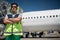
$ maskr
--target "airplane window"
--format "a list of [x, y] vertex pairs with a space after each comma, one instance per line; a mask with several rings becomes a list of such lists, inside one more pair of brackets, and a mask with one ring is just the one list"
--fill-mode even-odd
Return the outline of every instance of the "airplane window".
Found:
[[55, 17], [55, 15], [52, 16]]
[[42, 18], [42, 16], [39, 17]]
[[24, 17], [23, 18], [24, 20]]
[[34, 18], [35, 20], [35, 17]]
[[27, 20], [27, 17], [26, 18]]
[[46, 16], [47, 18], [49, 17], [47, 16]]
[[38, 19], [38, 16], [37, 17]]
[[51, 14], [50, 17], [52, 17]]
[[33, 19], [33, 17], [30, 18]]
[[30, 17], [27, 18], [30, 19]]
[[59, 16], [60, 18], [60, 15]]
[[45, 16], [42, 17], [45, 18]]
[[55, 16], [58, 17], [58, 15]]

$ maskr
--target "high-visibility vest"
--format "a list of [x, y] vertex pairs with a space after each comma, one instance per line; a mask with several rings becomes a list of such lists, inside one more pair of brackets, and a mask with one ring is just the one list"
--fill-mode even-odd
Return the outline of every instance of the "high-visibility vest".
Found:
[[[7, 36], [12, 34], [17, 35], [23, 35], [22, 32], [22, 26], [21, 22], [16, 22], [18, 23], [8, 24], [7, 23], [6, 27], [4, 31], [4, 35], [6, 35]], [[12, 18], [12, 14], [6, 15], [8, 16], [8, 18]], [[14, 18], [18, 17], [18, 14], [16, 14]]]

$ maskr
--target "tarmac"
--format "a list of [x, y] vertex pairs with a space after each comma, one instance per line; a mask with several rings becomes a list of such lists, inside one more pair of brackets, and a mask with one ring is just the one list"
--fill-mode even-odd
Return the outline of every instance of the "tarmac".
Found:
[[60, 38], [23, 38], [20, 40], [60, 40]]

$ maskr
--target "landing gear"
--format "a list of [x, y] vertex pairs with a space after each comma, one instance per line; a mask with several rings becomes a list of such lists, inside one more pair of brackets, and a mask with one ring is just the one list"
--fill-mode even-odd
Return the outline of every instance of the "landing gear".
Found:
[[32, 33], [31, 32], [32, 38], [35, 38], [36, 34]]
[[29, 36], [29, 32], [27, 32], [26, 37], [27, 39]]
[[44, 33], [42, 37], [51, 38], [60, 37], [60, 33], [59, 35], [58, 31], [54, 31], [50, 30], [51, 31], [44, 31]]
[[24, 32], [23, 36], [24, 34], [24, 38], [41, 38], [43, 34], [43, 32]]
[[23, 38], [28, 38], [29, 34], [29, 32], [24, 32], [23, 34]]
[[47, 38], [54, 37], [60, 37], [60, 32], [56, 31], [44, 31], [42, 32], [25, 32], [24, 34], [24, 38], [44, 38], [49, 37]]
[[43, 32], [40, 32], [39, 34], [39, 38], [41, 38], [43, 34]]

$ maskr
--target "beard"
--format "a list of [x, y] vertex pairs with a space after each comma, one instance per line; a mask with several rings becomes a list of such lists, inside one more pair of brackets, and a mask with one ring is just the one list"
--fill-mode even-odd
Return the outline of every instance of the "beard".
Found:
[[18, 13], [16, 11], [12, 11], [13, 15], [14, 14]]

